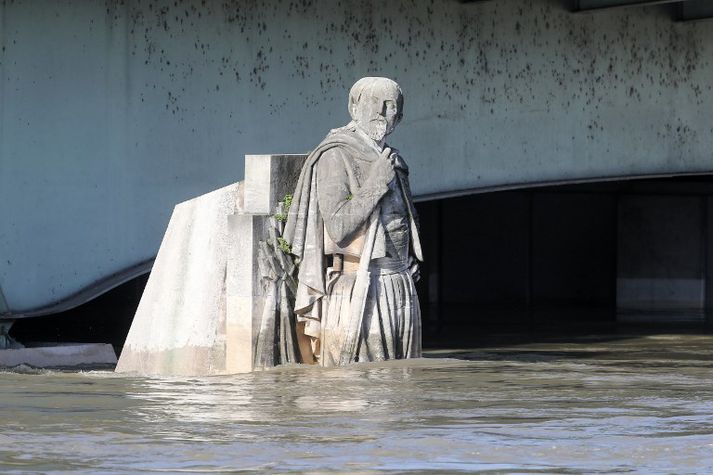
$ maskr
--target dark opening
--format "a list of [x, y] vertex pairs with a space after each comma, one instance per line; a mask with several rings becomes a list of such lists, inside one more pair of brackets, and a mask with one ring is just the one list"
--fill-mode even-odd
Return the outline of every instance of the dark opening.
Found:
[[426, 259], [418, 285], [424, 320], [424, 346], [429, 347], [458, 344], [465, 345], [510, 333], [521, 339], [536, 338], [538, 334], [571, 334], [593, 331], [616, 332], [624, 327], [654, 332], [670, 326], [704, 331], [713, 291], [708, 277], [713, 253], [707, 230], [713, 227], [713, 176], [696, 176], [555, 186], [469, 195], [418, 203]]
[[86, 303], [68, 311], [41, 317], [18, 319], [11, 329], [10, 335], [18, 341], [29, 346], [40, 342], [53, 343], [62, 342], [85, 343], [111, 343], [118, 355], [123, 346], [148, 278], [148, 273], [134, 279]]

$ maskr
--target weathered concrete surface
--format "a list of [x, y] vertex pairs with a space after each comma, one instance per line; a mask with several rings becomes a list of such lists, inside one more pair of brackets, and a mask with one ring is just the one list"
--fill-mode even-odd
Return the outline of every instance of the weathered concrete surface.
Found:
[[82, 367], [103, 366], [117, 364], [116, 354], [110, 344], [71, 344], [52, 346], [32, 347], [28, 348], [0, 350], [0, 368], [10, 368], [22, 365], [38, 368], [53, 368]]
[[615, 10], [590, 14], [571, 14], [560, 0], [503, 0], [479, 2], [393, 0], [388, 2], [267, 0], [263, 2], [88, 1], [2, 0], [0, 8], [0, 284], [14, 312], [53, 303], [106, 276], [155, 256], [173, 204], [242, 179], [242, 154], [310, 150], [333, 125], [348, 121], [344, 96], [354, 80], [365, 75], [389, 76], [400, 82], [406, 95], [405, 119], [393, 139], [409, 162], [415, 195], [430, 195], [505, 185], [607, 176], [710, 171], [713, 167], [713, 29], [710, 22], [675, 23], [666, 6]]
[[175, 206], [175, 208], [151, 274], [135, 316], [116, 370], [120, 372], [137, 372], [145, 374], [203, 374], [225, 371], [225, 318], [226, 312], [225, 287], [229, 240], [227, 217], [236, 211], [242, 184], [237, 183]]

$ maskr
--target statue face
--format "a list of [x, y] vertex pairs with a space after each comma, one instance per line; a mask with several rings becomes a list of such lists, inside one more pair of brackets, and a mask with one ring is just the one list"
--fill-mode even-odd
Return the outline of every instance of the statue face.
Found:
[[359, 128], [375, 141], [380, 142], [395, 129], [401, 117], [398, 102], [398, 91], [391, 88], [377, 86], [363, 93], [357, 105], [354, 118]]

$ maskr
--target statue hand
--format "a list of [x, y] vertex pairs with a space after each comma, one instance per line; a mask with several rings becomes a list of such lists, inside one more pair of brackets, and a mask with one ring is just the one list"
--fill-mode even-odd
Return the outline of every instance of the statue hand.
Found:
[[375, 161], [371, 167], [370, 174], [370, 178], [378, 182], [388, 185], [395, 177], [395, 173], [393, 161], [391, 157], [391, 149], [387, 146], [381, 153], [379, 159]]

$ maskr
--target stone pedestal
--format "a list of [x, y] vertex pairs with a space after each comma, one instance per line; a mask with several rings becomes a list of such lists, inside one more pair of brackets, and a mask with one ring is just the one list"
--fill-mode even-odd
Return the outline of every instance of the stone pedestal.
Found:
[[262, 312], [262, 293], [257, 263], [257, 243], [264, 238], [266, 221], [273, 213], [277, 203], [293, 191], [306, 155], [247, 155], [245, 161], [245, 180], [176, 206], [115, 371], [156, 375], [203, 375], [248, 372], [253, 370], [256, 327]]

